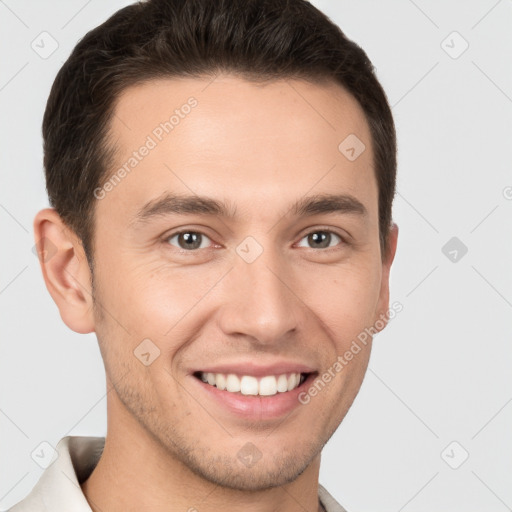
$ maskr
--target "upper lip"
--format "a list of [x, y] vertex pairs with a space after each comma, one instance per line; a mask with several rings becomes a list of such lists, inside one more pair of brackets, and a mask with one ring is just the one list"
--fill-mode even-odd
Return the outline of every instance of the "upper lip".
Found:
[[248, 375], [258, 377], [273, 375], [277, 375], [293, 373], [311, 373], [316, 370], [305, 364], [284, 361], [263, 365], [257, 364], [253, 361], [219, 364], [201, 368], [193, 371], [194, 372], [231, 374], [242, 375]]

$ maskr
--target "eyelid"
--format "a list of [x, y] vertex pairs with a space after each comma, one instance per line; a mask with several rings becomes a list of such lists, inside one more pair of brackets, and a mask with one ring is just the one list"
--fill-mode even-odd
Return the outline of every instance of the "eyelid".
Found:
[[352, 238], [350, 234], [345, 230], [328, 225], [318, 225], [311, 228], [306, 228], [306, 229], [301, 236], [301, 239], [309, 234], [317, 232], [327, 232], [335, 234], [347, 243]]

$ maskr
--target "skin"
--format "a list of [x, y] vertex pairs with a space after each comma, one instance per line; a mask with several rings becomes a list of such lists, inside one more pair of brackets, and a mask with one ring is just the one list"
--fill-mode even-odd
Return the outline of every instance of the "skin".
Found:
[[[291, 511], [318, 510], [318, 482], [321, 450], [345, 416], [361, 386], [370, 354], [371, 342], [308, 404], [296, 408], [285, 418], [249, 422], [212, 404], [189, 372], [215, 362], [254, 361], [264, 364], [280, 359], [308, 364], [321, 374], [346, 352], [359, 333], [389, 311], [389, 273], [396, 249], [398, 229], [394, 223], [389, 232], [389, 253], [382, 259], [379, 242], [377, 187], [373, 169], [370, 132], [361, 108], [347, 92], [334, 83], [315, 84], [299, 80], [278, 80], [262, 86], [228, 74], [212, 79], [164, 79], [129, 88], [119, 97], [110, 131], [118, 149], [112, 171], [118, 169], [164, 119], [193, 96], [199, 103], [105, 198], [96, 201], [94, 290], [82, 246], [53, 209], [40, 210], [34, 221], [35, 239], [48, 238], [57, 248], [56, 255], [41, 263], [44, 279], [66, 325], [78, 333], [96, 332], [107, 374], [107, 435], [103, 456], [82, 488], [93, 510], [115, 512], [129, 510], [174, 510]], [[223, 200], [237, 209], [235, 219], [197, 214], [162, 216], [142, 224], [132, 224], [136, 213], [143, 205], [167, 191], [178, 194], [197, 194]], [[290, 212], [290, 205], [299, 198], [324, 193], [350, 194], [364, 205], [368, 214], [328, 213], [297, 217]], [[337, 145], [353, 132], [367, 147], [353, 163], [340, 153]], [[160, 356], [147, 367], [133, 354], [135, 348], [147, 337], [160, 349]], [[170, 238], [178, 228], [205, 234], [201, 249], [181, 249], [179, 237]], [[264, 250], [254, 262], [248, 264], [235, 250], [247, 236], [252, 236]], [[238, 461], [237, 452], [250, 441], [263, 455], [251, 469]], [[306, 235], [323, 230], [335, 232], [328, 248], [317, 248]]]

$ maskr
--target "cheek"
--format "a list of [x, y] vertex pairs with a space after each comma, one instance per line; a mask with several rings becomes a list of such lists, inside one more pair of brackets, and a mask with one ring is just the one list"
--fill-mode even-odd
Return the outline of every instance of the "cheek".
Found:
[[127, 264], [124, 268], [123, 275], [118, 274], [116, 278], [109, 277], [112, 287], [109, 291], [109, 302], [131, 335], [141, 338], [153, 336], [168, 343], [180, 330], [185, 321], [201, 313], [204, 298], [212, 299], [214, 295], [211, 291], [226, 272], [224, 267], [191, 266], [180, 268], [156, 261], [146, 261], [136, 266]]
[[307, 280], [305, 277], [299, 278], [302, 285], [301, 297], [305, 297], [304, 301], [307, 305], [330, 331], [333, 337], [342, 347], [356, 338], [362, 330], [373, 322], [378, 301], [380, 286], [380, 269], [379, 265], [352, 266], [348, 265], [345, 267], [324, 269], [320, 269], [315, 273], [307, 273]]
[[[111, 315], [107, 322], [116, 324], [113, 328], [122, 330], [125, 337], [128, 331], [132, 342], [146, 338], [154, 339], [159, 346], [169, 351], [173, 350], [172, 339], [179, 339], [181, 333], [193, 318], [195, 326], [201, 324], [216, 305], [215, 293], [223, 286], [220, 282], [230, 267], [225, 265], [192, 265], [181, 267], [162, 262], [161, 258], [132, 258], [121, 254], [109, 263], [106, 258], [99, 276], [105, 308]], [[339, 265], [310, 264], [297, 266], [288, 273], [286, 279], [295, 293], [331, 332], [333, 339], [348, 343], [373, 321], [379, 294], [381, 266], [377, 260], [379, 254], [370, 252], [358, 254]]]

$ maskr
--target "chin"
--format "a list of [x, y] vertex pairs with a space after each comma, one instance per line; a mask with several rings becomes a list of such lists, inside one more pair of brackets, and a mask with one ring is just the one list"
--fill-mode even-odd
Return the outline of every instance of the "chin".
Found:
[[271, 488], [279, 487], [294, 481], [307, 469], [309, 463], [305, 463], [301, 460], [293, 459], [289, 461], [283, 460], [279, 463], [274, 462], [270, 464], [262, 459], [253, 468], [241, 468], [235, 464], [234, 465], [232, 460], [217, 464], [213, 468], [210, 465], [206, 468], [197, 468], [196, 474], [204, 479], [222, 487], [246, 492], [249, 491], [255, 492], [267, 490]]
[[210, 447], [199, 448], [197, 445], [194, 450], [181, 454], [180, 458], [182, 463], [191, 471], [202, 479], [225, 488], [247, 492], [257, 492], [284, 485], [294, 481], [305, 472], [319, 454], [322, 447], [321, 443], [316, 444], [310, 444], [302, 447], [294, 446], [293, 451], [272, 453], [260, 451], [260, 458], [250, 461], [247, 465], [241, 462], [238, 450], [234, 451], [232, 456], [222, 453], [214, 453]]

